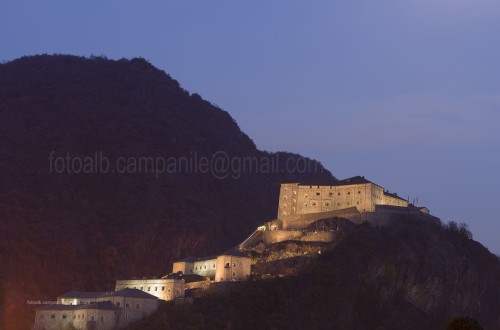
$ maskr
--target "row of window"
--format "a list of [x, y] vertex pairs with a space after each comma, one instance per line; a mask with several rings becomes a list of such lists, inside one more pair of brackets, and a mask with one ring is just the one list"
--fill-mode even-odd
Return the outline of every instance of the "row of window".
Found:
[[[213, 263], [213, 269], [217, 268], [216, 267], [215, 263], [214, 265]], [[206, 264], [204, 267], [205, 271], [207, 268]], [[195, 270], [198, 270], [198, 267], [195, 267]], [[203, 270], [202, 269], [201, 265], [199, 270]]]
[[[236, 263], [234, 263], [233, 262], [232, 267], [236, 267]], [[229, 263], [226, 263], [226, 268], [229, 267]], [[195, 267], [196, 272], [198, 269], [198, 267]], [[216, 268], [214, 263], [213, 267], [214, 269]], [[201, 266], [199, 270], [201, 270], [199, 271], [203, 270]], [[206, 269], [206, 265], [205, 264], [204, 269]], [[191, 274], [193, 272], [192, 268], [191, 270]], [[286, 208], [286, 205], [285, 206]]]
[[[75, 314], [74, 316], [73, 314], [73, 319], [80, 319], [84, 320], [85, 318], [85, 314]], [[57, 317], [57, 315], [55, 314], [51, 314], [50, 317], [52, 319], [56, 319]], [[66, 314], [62, 314], [61, 317], [63, 319], [67, 319], [68, 315]], [[45, 317], [45, 314], [41, 314], [39, 318], [42, 319], [46, 318]], [[90, 317], [91, 321], [95, 321], [95, 317], [93, 316]], [[101, 316], [99, 320], [104, 321], [104, 316]]]
[[[315, 202], [311, 202], [311, 206], [317, 206], [317, 203]], [[326, 206], [330, 206], [329, 202], [327, 202], [323, 205]], [[304, 203], [304, 206], [307, 207], [308, 207], [308, 203]], [[359, 205], [360, 203], [360, 201], [356, 201], [356, 204]], [[347, 202], [346, 205], [350, 206], [350, 202]], [[341, 203], [337, 203], [337, 206], [341, 206]], [[295, 208], [293, 208], [291, 209], [295, 211]]]
[[[140, 289], [141, 291], [146, 291], [146, 290], [144, 290], [144, 287], [134, 287], [134, 289]], [[160, 287], [156, 286], [155, 288], [154, 286], [154, 291], [158, 291], [158, 290]], [[161, 290], [161, 291], [165, 291], [165, 286], [161, 286]], [[150, 286], [148, 287], [147, 287], [147, 291], [149, 291], [150, 293], [151, 289], [151, 286]], [[170, 289], [168, 289], [168, 292], [170, 292]]]

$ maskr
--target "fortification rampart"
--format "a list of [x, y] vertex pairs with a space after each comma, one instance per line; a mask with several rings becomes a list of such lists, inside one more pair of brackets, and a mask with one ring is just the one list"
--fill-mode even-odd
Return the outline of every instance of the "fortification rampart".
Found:
[[308, 225], [317, 220], [331, 218], [336, 217], [340, 217], [348, 219], [356, 223], [362, 223], [360, 213], [356, 207], [349, 208], [338, 210], [325, 212], [302, 214], [294, 214], [287, 217], [283, 220], [283, 230], [299, 230], [304, 228]]

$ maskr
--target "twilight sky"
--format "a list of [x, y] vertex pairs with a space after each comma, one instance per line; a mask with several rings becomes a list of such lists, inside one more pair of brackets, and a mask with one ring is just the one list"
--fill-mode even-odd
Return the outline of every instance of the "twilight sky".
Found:
[[24, 55], [62, 53], [88, 56], [94, 54], [116, 59], [140, 56], [171, 75], [187, 90], [197, 93], [230, 113], [261, 149], [272, 151], [288, 150], [318, 159], [338, 178], [362, 175], [403, 196], [419, 196], [420, 202], [442, 219], [468, 223], [475, 237], [493, 252], [500, 254], [500, 219], [495, 206], [500, 200], [500, 4], [497, 0], [356, 0], [304, 1], [151, 0], [147, 1], [97, 0], [1, 0], [0, 5], [0, 60], [10, 60]]

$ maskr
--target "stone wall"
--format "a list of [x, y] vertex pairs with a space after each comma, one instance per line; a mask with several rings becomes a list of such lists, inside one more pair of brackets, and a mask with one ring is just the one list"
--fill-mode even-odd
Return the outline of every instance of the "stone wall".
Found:
[[265, 231], [263, 234], [263, 242], [266, 244], [271, 244], [298, 238], [302, 235], [302, 231], [282, 230], [277, 230], [273, 231]]
[[116, 291], [126, 288], [137, 289], [148, 293], [160, 299], [168, 301], [174, 299], [178, 297], [183, 297], [185, 289], [185, 281], [181, 279], [141, 279], [119, 280], [116, 281], [115, 290]]
[[348, 219], [356, 223], [359, 223], [359, 218], [360, 213], [356, 207], [353, 207], [344, 209], [332, 211], [316, 213], [304, 214], [297, 214], [290, 216], [286, 217], [283, 221], [283, 230], [289, 230], [293, 229], [298, 230], [302, 229], [313, 222], [318, 220], [336, 217], [340, 217]]

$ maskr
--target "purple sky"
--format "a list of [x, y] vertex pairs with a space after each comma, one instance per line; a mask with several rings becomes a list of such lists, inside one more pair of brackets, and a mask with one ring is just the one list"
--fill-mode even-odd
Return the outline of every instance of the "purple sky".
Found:
[[98, 1], [50, 0], [38, 1], [1, 0], [0, 5], [0, 60], [9, 60], [25, 55], [44, 53], [65, 53], [88, 56], [92, 54], [116, 58], [141, 56], [173, 76], [182, 86], [230, 112], [243, 130], [253, 138], [259, 148], [273, 151], [286, 150], [317, 158], [339, 178], [362, 175], [403, 196], [419, 196], [420, 202], [442, 219], [468, 223], [476, 239], [500, 255], [500, 218], [495, 209], [500, 200], [500, 14], [500, 2], [496, 0], [410, 0], [296, 1], [154, 0], [146, 1], [102, 0]]

